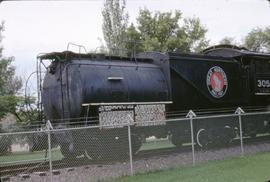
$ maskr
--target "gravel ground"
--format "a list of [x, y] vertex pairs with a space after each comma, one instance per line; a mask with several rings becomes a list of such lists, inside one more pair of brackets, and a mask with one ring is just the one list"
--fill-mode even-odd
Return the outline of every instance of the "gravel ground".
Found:
[[[116, 163], [109, 165], [94, 165], [78, 167], [74, 169], [69, 168], [65, 169], [57, 170], [61, 173], [57, 175], [53, 175], [53, 181], [56, 182], [93, 182], [117, 177], [130, 175], [130, 166], [129, 162], [122, 162], [120, 163]], [[134, 173], [138, 173], [155, 170], [162, 170], [176, 167], [181, 166], [192, 165], [192, 152], [186, 152], [184, 153], [174, 154], [167, 156], [151, 157], [151, 158], [135, 160], [133, 163]], [[196, 163], [200, 163], [205, 162], [212, 160], [220, 160], [241, 155], [240, 147], [229, 147], [231, 148], [202, 151], [195, 151], [195, 159]], [[41, 182], [50, 181], [49, 173], [46, 174], [46, 176], [40, 176], [35, 173], [30, 174], [29, 178], [24, 179], [19, 176], [11, 177], [8, 181], [18, 182], [25, 181]], [[261, 144], [255, 144], [249, 145], [244, 147], [245, 154], [254, 154], [260, 152], [265, 152], [270, 151], [270, 143], [265, 143]]]

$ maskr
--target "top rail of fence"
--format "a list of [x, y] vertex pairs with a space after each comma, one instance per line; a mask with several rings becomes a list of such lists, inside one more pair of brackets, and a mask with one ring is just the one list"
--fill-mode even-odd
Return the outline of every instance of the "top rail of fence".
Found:
[[[49, 129], [51, 130], [46, 129], [40, 130], [24, 131], [20, 131], [10, 132], [0, 133], [0, 136], [13, 135], [31, 134], [40, 133], [56, 132], [65, 131], [79, 130], [86, 129], [96, 129], [120, 127], [134, 126], [138, 125], [139, 126], [143, 126], [142, 124], [146, 123], [151, 125], [152, 124], [159, 123], [164, 123], [185, 121], [189, 120], [189, 118], [183, 117], [178, 117], [180, 118], [175, 118], [163, 120], [147, 121], [136, 122], [130, 121], [124, 122], [126, 123], [117, 124], [109, 125], [111, 124], [106, 125], [102, 125], [96, 124], [98, 125], [82, 126], [72, 127], [57, 129]], [[236, 113], [231, 113], [233, 114], [212, 115], [203, 116], [199, 116], [193, 117], [193, 120], [208, 119], [221, 118], [232, 117], [236, 117], [240, 115]], [[259, 112], [245, 113], [241, 113], [241, 116], [245, 116], [258, 115], [270, 114], [270, 111], [265, 111], [267, 112]]]

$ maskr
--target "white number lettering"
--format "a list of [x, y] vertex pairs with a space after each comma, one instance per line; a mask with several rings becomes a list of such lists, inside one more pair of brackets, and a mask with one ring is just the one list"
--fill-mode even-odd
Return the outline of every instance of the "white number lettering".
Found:
[[258, 87], [262, 87], [261, 80], [257, 80], [258, 84], [257, 85]]
[[270, 86], [270, 80], [257, 80], [257, 87], [269, 88]]

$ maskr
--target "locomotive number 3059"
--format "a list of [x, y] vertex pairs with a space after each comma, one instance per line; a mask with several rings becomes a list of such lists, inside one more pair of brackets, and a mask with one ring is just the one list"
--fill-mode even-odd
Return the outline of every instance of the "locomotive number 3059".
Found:
[[257, 87], [263, 88], [261, 87], [265, 88], [269, 88], [270, 86], [270, 80], [257, 80]]

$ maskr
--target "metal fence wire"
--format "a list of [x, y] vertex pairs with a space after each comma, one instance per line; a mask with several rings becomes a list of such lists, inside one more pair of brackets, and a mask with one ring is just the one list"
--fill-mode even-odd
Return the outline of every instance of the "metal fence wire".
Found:
[[110, 126], [106, 121], [106, 125], [82, 125], [70, 128], [66, 127], [58, 128], [54, 126], [48, 121], [46, 125], [42, 129], [28, 131], [8, 133], [0, 133], [0, 173], [1, 181], [49, 181], [53, 182], [58, 181], [76, 181], [87, 182], [105, 180], [122, 176], [126, 176], [154, 170], [162, 170], [180, 166], [193, 165], [204, 162], [260, 152], [270, 151], [269, 135], [270, 129], [270, 112], [245, 113], [240, 107], [232, 114], [208, 116], [198, 116], [193, 111], [189, 111], [185, 117], [179, 118], [168, 119], [164, 121], [140, 121], [140, 123], [133, 122], [134, 117], [128, 117], [130, 121], [122, 122], [117, 122]]
[[[0, 161], [0, 173], [2, 181], [17, 181], [23, 179], [28, 180], [30, 179], [34, 181], [40, 176], [44, 176], [43, 171], [49, 171], [49, 163], [50, 159], [48, 155], [48, 138], [47, 131], [43, 131], [38, 131], [23, 132], [9, 133], [0, 133], [0, 146], [1, 150]], [[37, 140], [42, 141], [37, 146]]]

